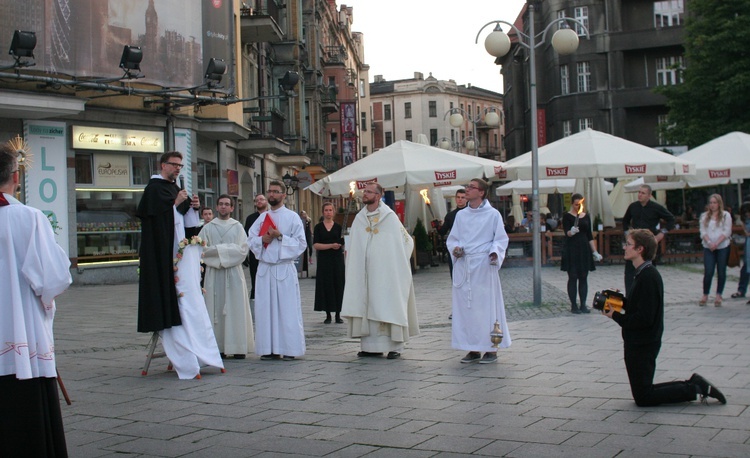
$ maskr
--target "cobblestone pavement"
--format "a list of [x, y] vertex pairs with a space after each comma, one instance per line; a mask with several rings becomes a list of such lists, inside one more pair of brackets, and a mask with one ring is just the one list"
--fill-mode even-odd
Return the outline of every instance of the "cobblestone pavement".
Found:
[[[347, 338], [344, 325], [322, 324], [324, 314], [313, 312], [314, 278], [300, 279], [308, 352], [296, 361], [260, 361], [254, 354], [244, 360], [226, 359], [227, 374], [206, 368], [201, 380], [179, 381], [164, 359], [153, 360], [148, 377], [140, 375], [150, 335], [135, 332], [137, 285], [75, 286], [57, 300], [56, 337], [59, 370], [73, 403], [62, 407], [70, 456], [75, 457], [221, 457], [282, 456], [403, 457], [492, 456], [533, 457], [543, 456], [610, 457], [677, 456], [750, 457], [750, 305], [728, 298], [736, 285], [738, 269], [730, 269], [723, 308], [697, 307], [702, 277], [702, 265], [673, 265], [660, 267], [666, 286], [666, 331], [656, 381], [683, 379], [699, 371], [727, 394], [728, 405], [692, 403], [639, 409], [631, 399], [623, 363], [619, 327], [599, 314], [570, 315], [565, 291], [566, 274], [555, 267], [543, 267], [543, 306], [532, 306], [532, 268], [503, 268], [500, 272], [514, 345], [501, 353], [497, 365], [460, 365], [462, 352], [450, 348], [450, 283], [446, 265], [417, 272], [414, 277], [422, 333], [408, 343], [401, 360], [357, 359], [358, 342]], [[596, 290], [622, 286], [623, 266], [601, 266], [589, 276], [589, 301]]]

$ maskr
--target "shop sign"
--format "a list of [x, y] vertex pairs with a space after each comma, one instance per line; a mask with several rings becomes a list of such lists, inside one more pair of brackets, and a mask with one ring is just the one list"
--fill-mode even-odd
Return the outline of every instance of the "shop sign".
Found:
[[95, 185], [102, 187], [126, 187], [130, 186], [130, 156], [119, 154], [94, 154], [94, 167]]
[[227, 173], [227, 194], [231, 196], [239, 196], [239, 178], [238, 171], [234, 170], [228, 169], [226, 173]]
[[88, 149], [127, 152], [137, 152], [160, 153], [164, 153], [164, 133], [157, 131], [148, 131], [80, 126], [72, 126], [72, 140], [74, 149]]

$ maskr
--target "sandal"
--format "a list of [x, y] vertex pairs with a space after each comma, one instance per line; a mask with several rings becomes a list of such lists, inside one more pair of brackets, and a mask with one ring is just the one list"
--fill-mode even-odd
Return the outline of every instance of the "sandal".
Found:
[[708, 298], [707, 295], [705, 295], [700, 299], [699, 304], [699, 306], [705, 306], [707, 303]]
[[731, 298], [735, 299], [738, 298], [744, 298], [745, 296], [746, 295], [739, 292], [736, 292], [731, 295]]
[[716, 296], [714, 303], [715, 307], [721, 307], [722, 303], [722, 297], [720, 296]]

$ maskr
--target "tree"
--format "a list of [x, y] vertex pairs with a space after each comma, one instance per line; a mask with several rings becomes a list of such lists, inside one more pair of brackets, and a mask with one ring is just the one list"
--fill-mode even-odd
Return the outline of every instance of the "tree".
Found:
[[750, 132], [750, 55], [748, 49], [750, 42], [750, 0], [686, 0], [688, 17], [686, 25], [685, 56], [685, 68], [682, 74], [684, 83], [673, 86], [663, 87], [658, 90], [667, 97], [669, 110], [669, 126], [664, 132], [669, 142], [687, 145], [692, 148], [732, 131]]

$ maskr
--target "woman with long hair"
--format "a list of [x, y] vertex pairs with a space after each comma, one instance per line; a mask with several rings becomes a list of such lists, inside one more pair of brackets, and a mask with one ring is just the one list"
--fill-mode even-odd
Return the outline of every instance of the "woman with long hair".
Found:
[[[602, 257], [597, 251], [596, 243], [593, 238], [591, 218], [584, 210], [579, 213], [584, 200], [581, 194], [576, 193], [571, 196], [571, 209], [563, 215], [562, 222], [563, 229], [566, 236], [562, 254], [561, 270], [568, 272], [567, 290], [571, 304], [571, 312], [575, 314], [590, 313], [586, 305], [588, 288], [587, 277], [589, 272], [595, 270], [595, 261], [601, 261]], [[577, 296], [580, 300], [580, 308], [576, 302]]]
[[732, 218], [729, 212], [725, 211], [722, 197], [718, 194], [712, 194], [709, 198], [708, 209], [700, 216], [700, 232], [703, 248], [704, 271], [703, 286], [703, 295], [699, 303], [700, 307], [706, 305], [712, 282], [714, 271], [717, 271], [717, 287], [714, 305], [719, 308], [722, 303], [722, 295], [726, 280], [726, 271], [730, 248], [732, 229]]
[[332, 203], [328, 202], [322, 206], [323, 220], [315, 226], [313, 236], [313, 247], [317, 252], [318, 265], [317, 265], [315, 298], [314, 311], [326, 311], [325, 324], [332, 323], [331, 313], [335, 313], [335, 323], [344, 323], [340, 316], [345, 280], [344, 243], [342, 226], [333, 221], [334, 207]]

